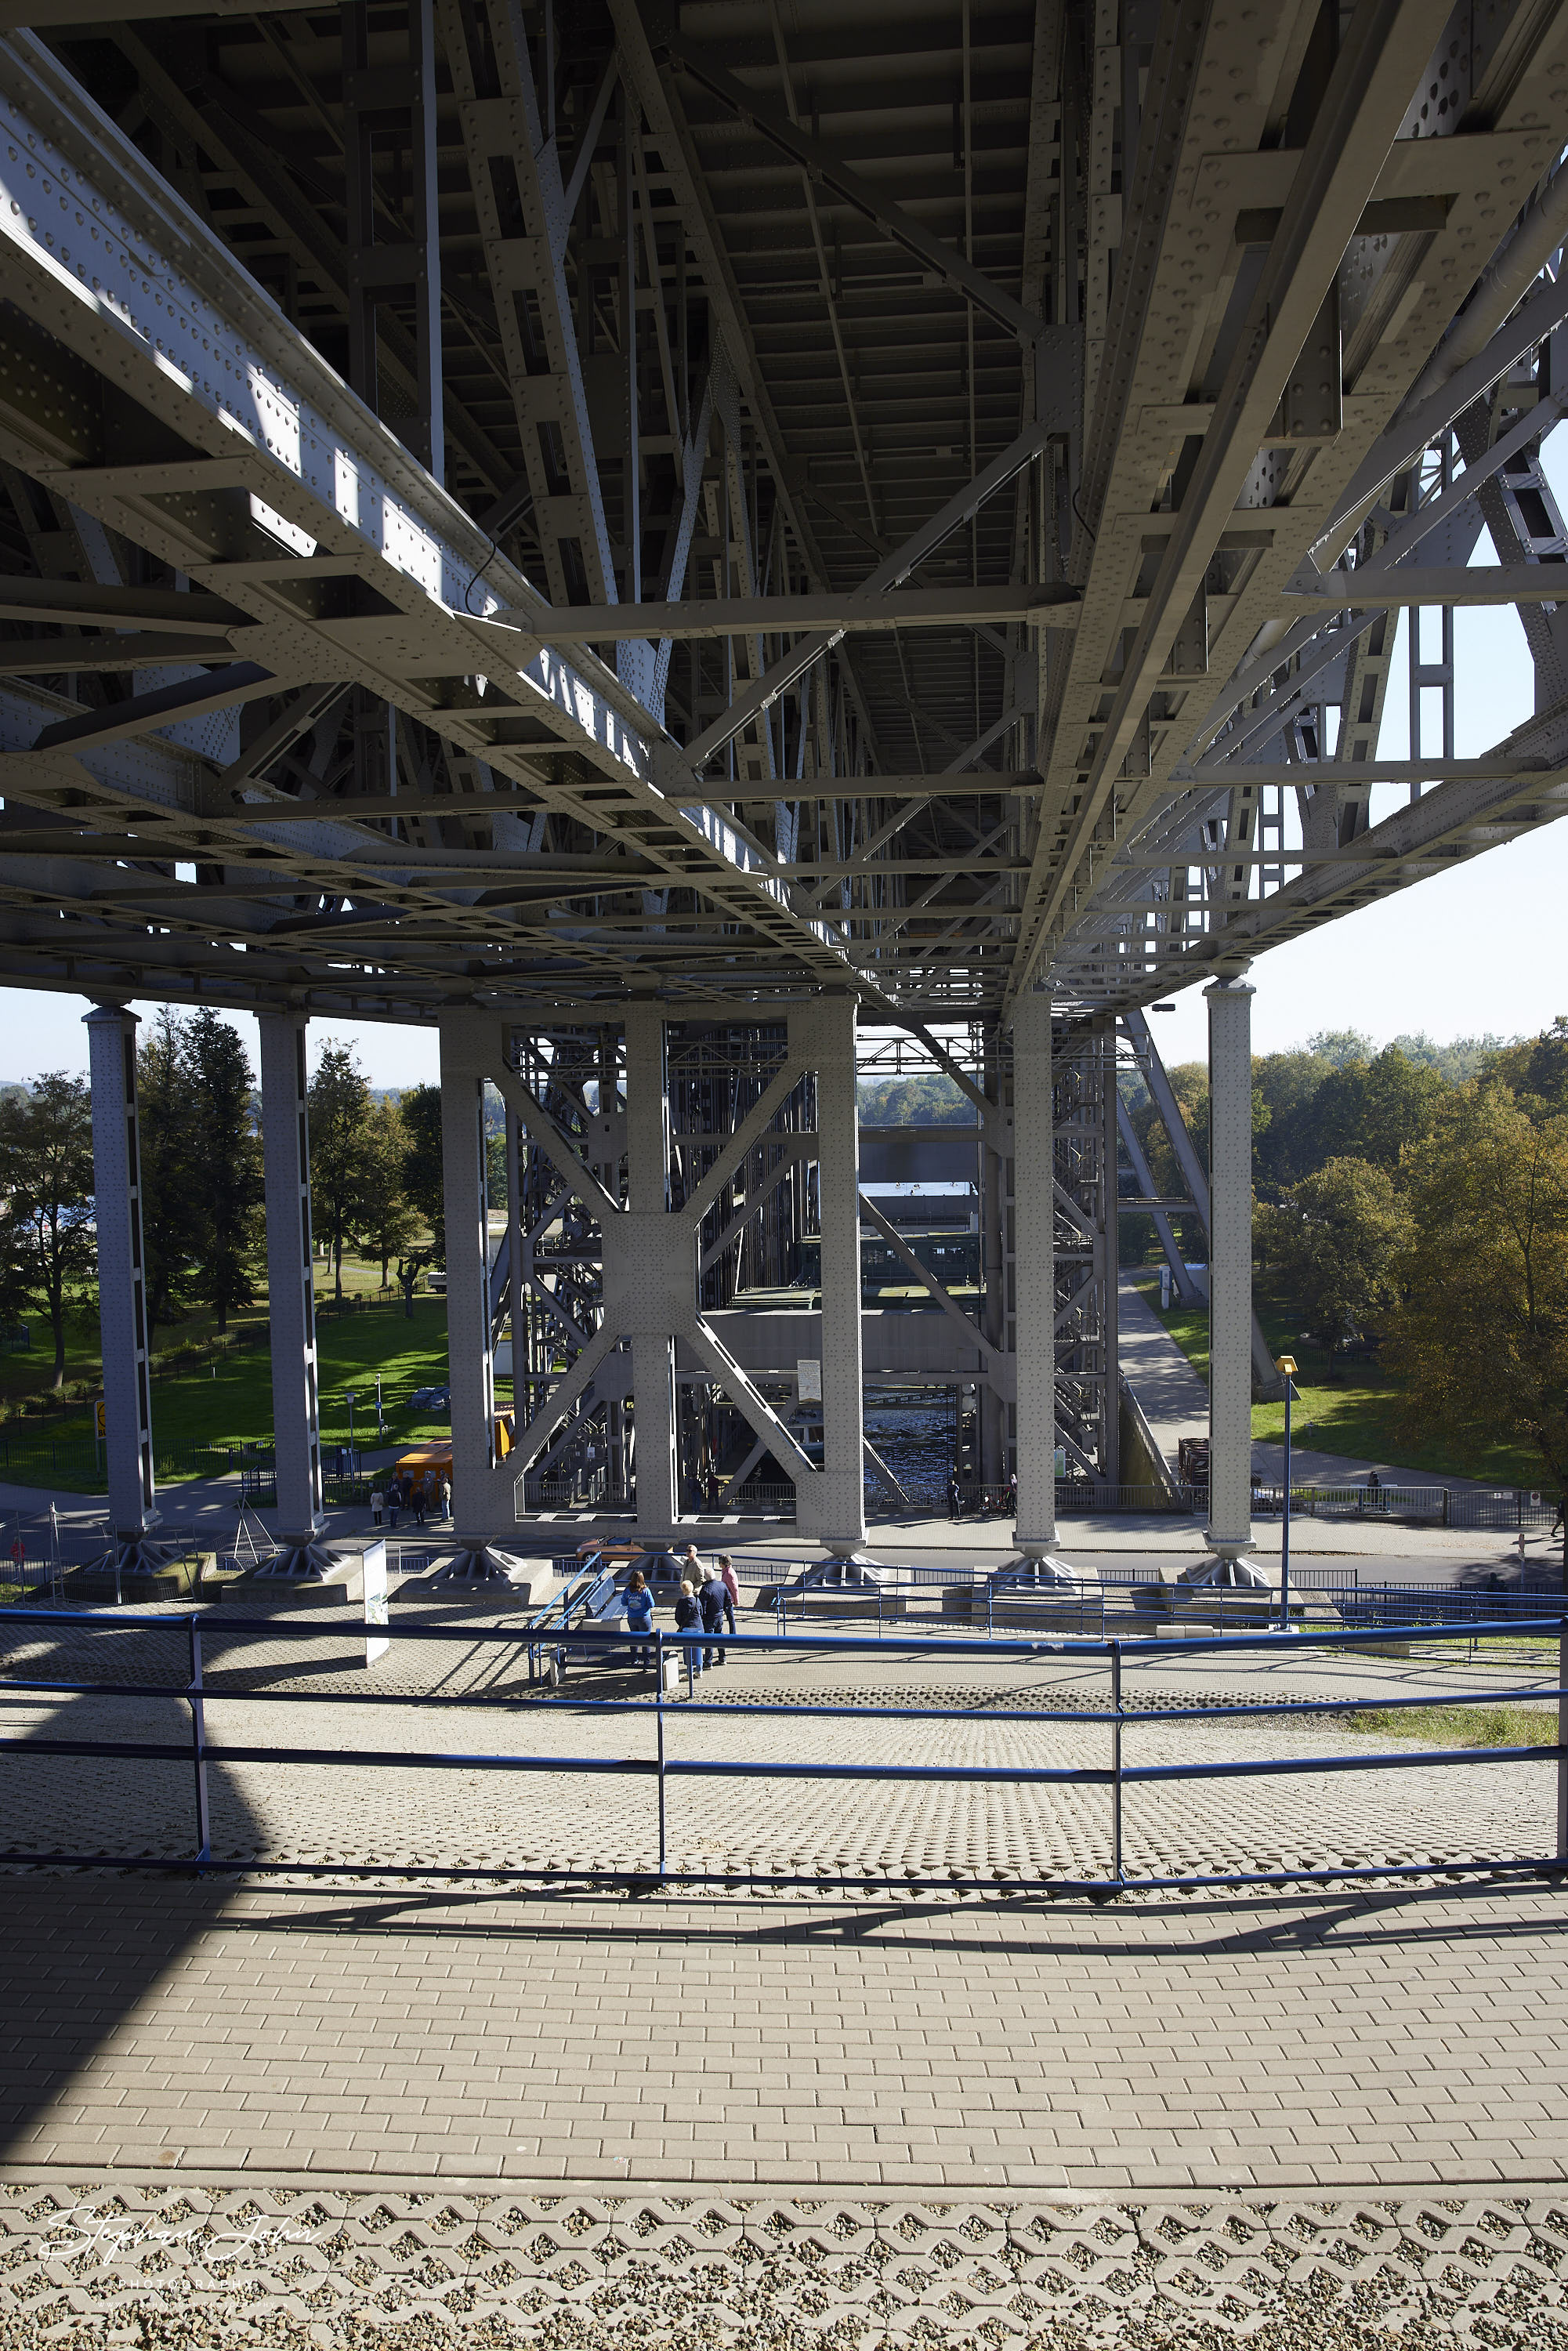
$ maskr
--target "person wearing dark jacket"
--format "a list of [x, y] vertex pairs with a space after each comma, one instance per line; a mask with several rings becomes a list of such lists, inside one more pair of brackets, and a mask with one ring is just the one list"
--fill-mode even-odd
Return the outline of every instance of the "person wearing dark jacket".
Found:
[[[729, 1594], [716, 1564], [701, 1586], [699, 1596], [701, 1605], [703, 1628], [712, 1642], [716, 1636], [723, 1633], [731, 1604]], [[723, 1665], [727, 1659], [723, 1646], [709, 1646], [705, 1652], [705, 1666]]]
[[[703, 1630], [703, 1612], [695, 1583], [688, 1579], [683, 1581], [674, 1605], [674, 1618], [677, 1633], [685, 1636]], [[685, 1648], [688, 1676], [693, 1678], [702, 1670], [704, 1653], [701, 1645], [694, 1645]]]

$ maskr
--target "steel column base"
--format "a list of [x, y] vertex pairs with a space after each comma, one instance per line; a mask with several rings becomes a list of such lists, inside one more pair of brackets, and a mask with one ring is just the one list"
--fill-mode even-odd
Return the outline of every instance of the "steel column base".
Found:
[[429, 1589], [483, 1591], [504, 1590], [521, 1600], [543, 1596], [534, 1587], [554, 1582], [553, 1570], [537, 1559], [523, 1558], [495, 1544], [478, 1541], [457, 1549], [428, 1579]]
[[1074, 1571], [1047, 1544], [1032, 1544], [1025, 1541], [1020, 1543], [1019, 1554], [1004, 1561], [994, 1573], [1019, 1572], [1027, 1569], [1047, 1569], [1051, 1571], [1051, 1581], [1075, 1585], [1080, 1579]]
[[117, 1532], [109, 1545], [86, 1569], [89, 1573], [112, 1573], [121, 1575], [155, 1573], [168, 1566], [174, 1558], [181, 1556], [185, 1547], [155, 1541], [149, 1533]]
[[256, 1578], [322, 1583], [344, 1564], [320, 1544], [304, 1536], [281, 1540], [271, 1559], [249, 1572]]

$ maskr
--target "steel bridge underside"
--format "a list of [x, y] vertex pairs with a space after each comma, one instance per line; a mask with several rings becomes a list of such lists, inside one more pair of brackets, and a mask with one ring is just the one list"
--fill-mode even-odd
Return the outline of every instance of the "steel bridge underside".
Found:
[[[1553, 592], [1566, 542], [1535, 453], [1568, 396], [1558, 345], [1568, 33], [1561, 10], [1378, 0], [1251, 15], [1150, 1], [798, 10], [459, 0], [235, 15], [26, 5], [0, 47], [5, 601], [0, 974], [12, 984], [418, 1021], [451, 1006], [605, 1007], [653, 996], [677, 1015], [846, 990], [875, 1021], [1005, 1026], [1020, 988], [1043, 982], [1069, 1015], [1132, 1008], [1552, 819], [1568, 806], [1568, 623]], [[1500, 601], [1521, 611], [1538, 679], [1537, 716], [1484, 759], [1453, 758], [1452, 611]], [[1399, 610], [1412, 611], [1412, 757], [1376, 758]]]

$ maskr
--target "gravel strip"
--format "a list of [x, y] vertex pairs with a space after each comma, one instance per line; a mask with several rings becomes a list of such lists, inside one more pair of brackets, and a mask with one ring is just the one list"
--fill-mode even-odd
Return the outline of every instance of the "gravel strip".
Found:
[[564, 2351], [624, 2351], [624, 2346], [699, 2345], [749, 2351], [1078, 2351], [1078, 2346], [1217, 2351], [1241, 2342], [1265, 2351], [1423, 2351], [1472, 2343], [1500, 2351], [1559, 2351], [1567, 2344], [1568, 2211], [1551, 2193], [1307, 2199], [1218, 2194], [1208, 2199], [1062, 2203], [927, 2199], [388, 2193], [120, 2181], [76, 2186], [35, 2179], [0, 2181], [0, 2346], [18, 2351], [46, 2345], [351, 2346], [538, 2346]]

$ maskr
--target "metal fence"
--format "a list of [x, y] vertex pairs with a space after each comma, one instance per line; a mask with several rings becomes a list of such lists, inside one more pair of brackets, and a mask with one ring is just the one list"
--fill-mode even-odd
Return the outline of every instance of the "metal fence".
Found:
[[[1294, 1485], [1290, 1489], [1292, 1518], [1354, 1519], [1448, 1527], [1463, 1531], [1535, 1531], [1551, 1529], [1560, 1513], [1558, 1501], [1543, 1490], [1371, 1485], [1365, 1481], [1343, 1485]], [[1253, 1515], [1282, 1515], [1284, 1496], [1281, 1485], [1257, 1485], [1253, 1493]], [[1197, 1501], [1207, 1502], [1207, 1490], [1191, 1489]]]
[[[1100, 1708], [893, 1707], [805, 1700], [668, 1701], [663, 1660], [712, 1645], [712, 1636], [653, 1632], [654, 1694], [570, 1700], [572, 1708], [642, 1718], [650, 1737], [646, 1752], [606, 1756], [258, 1745], [212, 1739], [204, 1709], [217, 1692], [204, 1682], [204, 1619], [196, 1614], [114, 1616], [35, 1608], [0, 1611], [0, 1623], [24, 1627], [31, 1644], [45, 1624], [115, 1636], [130, 1627], [183, 1642], [189, 1667], [184, 1683], [85, 1679], [74, 1675], [10, 1675], [0, 1683], [5, 1695], [138, 1701], [178, 1697], [189, 1707], [190, 1735], [183, 1742], [59, 1738], [26, 1733], [0, 1740], [11, 1756], [184, 1762], [192, 1771], [193, 1846], [184, 1856], [26, 1849], [0, 1851], [0, 1863], [311, 1876], [686, 1886], [863, 1887], [867, 1870], [675, 1869], [670, 1865], [666, 1797], [670, 1782], [691, 1779], [1031, 1785], [1104, 1790], [1109, 1797], [1111, 1867], [1103, 1877], [1042, 1876], [1038, 1890], [1111, 1897], [1126, 1890], [1175, 1891], [1488, 1873], [1562, 1874], [1568, 1861], [1568, 1611], [1470, 1628], [1479, 1641], [1528, 1634], [1557, 1642], [1559, 1667], [1554, 1687], [1379, 1694], [1380, 1708], [1404, 1710], [1547, 1698], [1558, 1702], [1557, 1741], [1542, 1745], [1145, 1764], [1126, 1760], [1127, 1737], [1145, 1724], [1364, 1712], [1367, 1698], [1247, 1701], [1245, 1705], [1125, 1707], [1123, 1672], [1129, 1658], [1249, 1652], [1267, 1657], [1355, 1642], [1358, 1634], [1223, 1634], [1200, 1642], [1070, 1640], [1043, 1645], [1051, 1656], [1107, 1664], [1110, 1704]], [[646, 1782], [653, 1797], [647, 1867], [262, 1861], [213, 1853], [208, 1777], [212, 1766], [240, 1762], [344, 1769], [619, 1775]], [[1128, 1799], [1139, 1787], [1336, 1773], [1424, 1771], [1516, 1763], [1555, 1765], [1558, 1827], [1554, 1852], [1531, 1855], [1133, 1875], [1124, 1866]], [[828, 1751], [802, 1761], [683, 1755], [671, 1750], [672, 1726], [692, 1712], [804, 1718], [829, 1724], [849, 1719], [1099, 1723], [1106, 1732], [1107, 1758], [1101, 1766], [861, 1762]], [[746, 1655], [787, 1647], [852, 1656], [858, 1647], [975, 1656], [975, 1639], [898, 1636], [866, 1643], [847, 1633], [797, 1634], [724, 1635], [723, 1646]], [[565, 1647], [562, 1627], [539, 1618], [517, 1626], [456, 1626], [396, 1622], [394, 1640]], [[492, 1691], [338, 1690], [335, 1706], [494, 1708]], [[880, 1886], [1028, 1893], [1023, 1876], [877, 1872]], [[229, 1618], [223, 1634], [319, 1638], [319, 1628], [281, 1618]], [[627, 1636], [587, 1623], [570, 1630], [573, 1649], [624, 1658]], [[246, 1687], [246, 1704], [321, 1704], [313, 1691]], [[986, 1655], [1039, 1658], [1040, 1642], [989, 1638]], [[1414, 1645], [1447, 1636], [1414, 1622], [1396, 1630]]]

